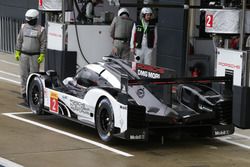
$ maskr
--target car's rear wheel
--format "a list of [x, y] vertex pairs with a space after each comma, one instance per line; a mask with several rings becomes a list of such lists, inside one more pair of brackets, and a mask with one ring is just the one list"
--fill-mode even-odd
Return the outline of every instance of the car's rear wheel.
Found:
[[37, 77], [35, 77], [31, 82], [29, 89], [28, 96], [29, 104], [30, 108], [34, 114], [40, 115], [44, 114], [43, 108], [44, 102], [44, 93], [42, 84], [41, 80]]
[[110, 142], [113, 138], [114, 129], [114, 115], [113, 110], [111, 104], [107, 98], [104, 98], [99, 102], [96, 113], [96, 125], [97, 131], [101, 139], [106, 142]]

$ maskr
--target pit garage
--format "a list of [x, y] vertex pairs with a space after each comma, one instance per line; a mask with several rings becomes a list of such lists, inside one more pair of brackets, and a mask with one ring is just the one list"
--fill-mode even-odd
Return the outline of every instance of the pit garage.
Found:
[[[155, 66], [148, 66], [141, 64], [130, 64], [133, 68], [140, 78], [127, 80], [120, 76], [122, 85], [117, 87], [118, 94], [117, 98], [121, 104], [127, 104], [125, 99], [118, 95], [128, 91], [126, 83], [135, 85], [156, 83], [160, 85], [174, 83], [183, 84], [184, 80], [192, 83], [201, 81], [203, 84], [215, 78], [230, 81], [232, 93], [231, 122], [235, 133], [216, 129], [214, 137], [191, 133], [178, 128], [170, 129], [167, 135], [161, 135], [150, 134], [150, 138], [144, 141], [128, 140], [117, 138], [110, 143], [105, 142], [95, 129], [75, 121], [56, 116], [52, 112], [41, 115], [36, 115], [31, 112], [30, 107], [25, 106], [19, 94], [20, 80], [18, 63], [14, 61], [12, 39], [7, 36], [6, 27], [1, 26], [0, 33], [1, 37], [0, 82], [1, 116], [0, 127], [1, 131], [0, 140], [0, 166], [119, 166], [170, 166], [201, 167], [224, 166], [249, 166], [249, 151], [250, 147], [249, 118], [247, 103], [248, 96], [248, 52], [247, 38], [248, 32], [247, 28], [243, 28], [244, 22], [238, 18], [247, 18], [248, 2], [243, 0], [240, 4], [235, 1], [210, 1], [190, 2], [180, 1], [176, 2], [156, 1], [145, 2], [141, 1], [120, 1], [120, 6], [127, 7], [133, 11], [134, 19], [142, 6], [149, 6], [153, 8], [158, 16], [159, 38], [156, 54]], [[41, 71], [55, 70], [60, 80], [74, 76], [80, 68], [85, 67], [88, 63], [93, 63], [101, 60], [103, 56], [92, 56], [96, 55], [109, 54], [110, 46], [108, 35], [108, 24], [100, 24], [100, 19], [97, 25], [75, 25], [71, 23], [72, 14], [69, 9], [65, 11], [59, 7], [52, 17], [47, 16], [47, 9], [40, 6], [44, 21], [48, 26], [49, 37], [48, 48], [46, 60], [42, 67]], [[235, 16], [230, 26], [225, 26], [235, 29], [227, 30], [217, 25], [219, 18], [224, 18], [229, 15]], [[115, 13], [118, 8], [116, 2], [106, 2], [97, 7], [97, 11], [109, 10]], [[15, 7], [19, 8], [19, 14], [31, 5], [18, 7], [17, 3], [11, 5], [6, 2], [0, 2], [1, 11]], [[170, 92], [177, 96], [179, 90], [192, 90], [185, 85], [180, 88], [176, 87], [159, 91], [167, 94]], [[91, 31], [93, 35], [92, 41], [87, 44], [83, 37], [77, 42], [76, 27], [80, 37], [84, 36]], [[12, 18], [5, 19], [6, 15], [10, 15], [6, 12], [0, 12], [2, 26], [8, 22], [12, 25]], [[99, 39], [99, 43], [106, 43], [98, 50], [91, 50], [89, 45], [95, 43], [95, 39]], [[212, 84], [212, 88], [221, 94], [226, 85], [216, 86]], [[172, 99], [167, 96], [162, 99], [168, 106], [172, 105]], [[141, 97], [147, 92], [139, 88], [136, 96]], [[190, 99], [183, 98], [181, 102], [190, 108], [193, 108], [187, 104]], [[109, 57], [108, 62], [114, 64], [122, 64]], [[130, 139], [141, 139], [142, 135], [131, 135]], [[65, 13], [65, 20], [60, 20], [58, 13]], [[204, 105], [198, 106], [206, 111], [212, 110]], [[126, 105], [121, 106], [122, 112], [125, 113]], [[174, 19], [170, 16], [179, 16], [179, 20]], [[45, 74], [52, 78], [55, 73]], [[66, 93], [59, 98], [67, 99]], [[221, 120], [220, 124], [225, 126], [225, 120]], [[164, 70], [168, 71], [167, 76], [163, 75]], [[42, 4], [34, 3], [34, 8]], [[46, 101], [49, 106], [51, 98]], [[233, 25], [236, 20], [238, 27]], [[63, 42], [66, 37], [68, 43]], [[180, 119], [172, 119], [173, 122]], [[185, 119], [189, 118], [184, 114]], [[59, 36], [63, 38], [55, 39]], [[201, 120], [197, 121], [202, 124]], [[67, 32], [67, 36], [63, 35]], [[236, 46], [232, 41], [236, 42]], [[152, 109], [148, 111], [156, 111]]]

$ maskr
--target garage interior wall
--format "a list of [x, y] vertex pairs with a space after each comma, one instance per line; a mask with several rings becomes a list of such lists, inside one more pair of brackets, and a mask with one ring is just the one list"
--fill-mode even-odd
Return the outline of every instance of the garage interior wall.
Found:
[[[159, 8], [158, 18], [158, 34], [157, 61], [157, 65], [169, 68], [176, 70], [178, 76], [181, 76], [185, 74], [186, 54], [187, 32], [188, 10], [184, 10], [183, 8]], [[164, 4], [183, 5], [185, 4], [185, 0], [159, 0], [159, 2]]]
[[0, 0], [0, 16], [5, 16], [12, 17], [18, 19], [23, 19], [24, 17], [24, 15], [27, 9], [32, 8], [38, 9], [38, 0]]
[[[186, 55], [187, 28], [187, 20], [188, 16], [187, 11], [181, 8], [159, 8], [159, 12], [158, 15], [159, 19], [158, 26], [158, 40], [157, 61], [157, 65], [160, 66], [171, 68], [176, 70], [179, 77], [185, 73]], [[14, 0], [8, 1], [4, 0], [0, 0], [0, 17], [7, 17], [18, 19], [24, 19], [24, 15], [27, 9], [32, 8], [37, 8], [39, 2], [35, 0]], [[185, 0], [159, 0], [159, 3], [167, 4], [166, 3], [170, 4], [183, 5], [185, 2]]]
[[0, 0], [0, 51], [2, 52], [13, 53], [15, 49], [16, 38], [22, 23], [23, 23], [25, 13], [28, 9], [33, 8], [37, 9], [38, 5], [38, 1], [36, 0], [14, 0], [8, 1], [4, 0]]

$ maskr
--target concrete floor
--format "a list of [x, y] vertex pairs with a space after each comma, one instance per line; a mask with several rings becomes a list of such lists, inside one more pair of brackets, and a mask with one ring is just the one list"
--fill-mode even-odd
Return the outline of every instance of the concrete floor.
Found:
[[[29, 167], [53, 167], [57, 166], [64, 167], [76, 167], [80, 166], [93, 167], [103, 166], [116, 167], [148, 167], [152, 166], [157, 167], [221, 167], [225, 166], [230, 167], [245, 167], [250, 166], [250, 134], [249, 130], [237, 130], [236, 135], [232, 135], [225, 138], [212, 139], [206, 138], [195, 138], [186, 136], [179, 138], [170, 137], [165, 139], [165, 143], [163, 145], [160, 138], [154, 138], [149, 142], [131, 142], [123, 140], [118, 140], [110, 145], [107, 145], [107, 148], [103, 146], [95, 130], [78, 124], [49, 115], [41, 116], [37, 116], [26, 112], [30, 110], [19, 105], [22, 101], [19, 94], [19, 89], [18, 66], [15, 61], [13, 55], [0, 53], [0, 149], [0, 158], [11, 161], [22, 166]], [[129, 154], [130, 156], [121, 155], [118, 151]], [[9, 116], [15, 117], [15, 119], [5, 115], [2, 113], [9, 113]], [[3, 165], [1, 159], [0, 160], [0, 166]], [[109, 148], [117, 149], [115, 151]], [[228, 143], [232, 140], [232, 144]]]

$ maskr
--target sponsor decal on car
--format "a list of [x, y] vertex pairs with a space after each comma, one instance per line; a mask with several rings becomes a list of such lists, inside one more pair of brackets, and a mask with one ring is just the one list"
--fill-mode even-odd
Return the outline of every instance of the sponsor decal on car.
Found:
[[217, 130], [219, 131], [214, 131], [214, 135], [216, 136], [220, 136], [232, 134], [230, 132], [230, 130]]
[[57, 104], [59, 104], [58, 101], [58, 93], [56, 92], [51, 91], [50, 94], [50, 111], [53, 112], [58, 113], [59, 110], [58, 109], [59, 105]]
[[90, 116], [90, 109], [86, 107], [86, 106], [85, 104], [74, 100], [70, 100], [70, 108], [75, 112], [77, 112], [81, 114]]
[[138, 69], [137, 71], [138, 75], [143, 77], [155, 79], [159, 79], [160, 78], [160, 74], [151, 72]]
[[161, 67], [156, 67], [148, 65], [142, 64], [135, 64], [137, 65], [137, 69], [145, 70], [148, 71], [160, 74], [164, 74], [165, 73], [165, 69]]
[[229, 135], [233, 133], [234, 131], [234, 126], [232, 125], [214, 125], [216, 126], [212, 126], [212, 135], [215, 136], [220, 136]]
[[131, 140], [141, 140], [145, 139], [145, 135], [130, 135], [129, 138]]
[[127, 106], [122, 106], [121, 104], [120, 109], [127, 110]]
[[161, 78], [161, 74], [162, 76], [165, 72], [165, 69], [160, 67], [158, 67], [142, 64], [137, 63], [132, 65], [132, 70], [136, 71], [137, 74], [142, 77], [147, 78], [157, 79]]
[[63, 100], [68, 100], [68, 96], [66, 95], [62, 95], [62, 100], [65, 101]]

